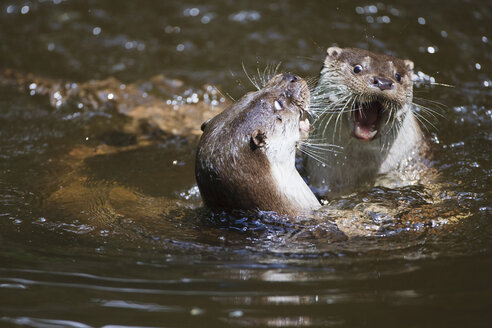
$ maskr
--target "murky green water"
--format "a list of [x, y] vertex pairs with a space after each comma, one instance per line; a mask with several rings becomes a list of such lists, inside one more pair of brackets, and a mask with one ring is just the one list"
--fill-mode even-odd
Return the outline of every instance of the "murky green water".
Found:
[[[415, 88], [416, 97], [444, 104], [445, 108], [425, 102], [446, 117], [429, 118], [428, 133], [434, 154], [433, 167], [439, 170], [446, 190], [445, 210], [466, 215], [458, 223], [422, 226], [376, 237], [360, 237], [343, 241], [331, 235], [322, 235], [324, 224], [296, 226], [273, 220], [223, 222], [225, 218], [205, 219], [192, 174], [195, 140], [179, 137], [157, 139], [144, 147], [90, 157], [74, 172], [66, 154], [81, 145], [95, 147], [103, 143], [132, 144], [132, 139], [113, 132], [127, 120], [110, 109], [81, 109], [71, 104], [54, 109], [46, 98], [8, 86], [0, 87], [0, 327], [217, 327], [221, 326], [490, 327], [492, 260], [491, 152], [492, 146], [492, 5], [485, 1], [350, 1], [273, 2], [247, 1], [5, 1], [0, 6], [0, 68], [10, 68], [44, 77], [79, 82], [113, 76], [126, 83], [145, 81], [158, 74], [183, 80], [189, 88], [213, 83], [235, 99], [251, 88], [241, 65], [251, 72], [268, 64], [282, 62], [282, 70], [316, 77], [328, 45], [362, 47], [414, 60], [419, 75], [454, 87], [422, 85]], [[348, 203], [380, 198], [404, 200], [416, 208], [426, 202], [415, 188], [391, 191], [374, 189], [348, 199]]]

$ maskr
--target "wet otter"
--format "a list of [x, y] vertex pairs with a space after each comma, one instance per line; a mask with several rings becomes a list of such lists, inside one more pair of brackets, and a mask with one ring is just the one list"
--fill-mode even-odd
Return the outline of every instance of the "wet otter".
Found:
[[196, 156], [195, 173], [198, 186], [204, 203], [213, 209], [265, 210], [293, 216], [319, 208], [319, 202], [296, 170], [295, 163], [296, 144], [309, 127], [308, 121], [302, 121], [301, 117], [309, 105], [310, 94], [306, 82], [295, 75], [287, 74], [279, 74], [274, 77], [260, 90], [246, 94], [237, 102], [201, 126], [204, 132], [200, 139]]
[[[408, 171], [404, 166], [413, 160], [417, 160], [418, 154], [422, 153], [426, 147], [420, 127], [412, 111], [413, 86], [412, 82], [413, 62], [409, 60], [403, 60], [386, 55], [373, 53], [364, 49], [330, 47], [327, 51], [327, 56], [320, 74], [320, 78], [311, 97], [311, 111], [315, 114], [314, 129], [310, 141], [314, 146], [329, 143], [344, 147], [341, 154], [326, 151], [317, 153], [314, 157], [307, 159], [306, 168], [312, 188], [321, 196], [332, 196], [352, 192], [359, 187], [376, 183], [391, 186], [399, 185]], [[400, 171], [395, 179], [386, 173]], [[377, 178], [385, 173], [385, 180]], [[415, 179], [415, 171], [410, 176]]]

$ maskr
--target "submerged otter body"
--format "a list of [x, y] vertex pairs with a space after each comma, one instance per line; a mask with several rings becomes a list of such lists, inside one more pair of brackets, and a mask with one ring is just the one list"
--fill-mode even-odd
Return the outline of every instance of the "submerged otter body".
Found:
[[[311, 96], [311, 111], [315, 114], [314, 129], [311, 138], [311, 144], [333, 144], [344, 148], [338, 153], [324, 151], [317, 154], [316, 158], [307, 158], [306, 169], [311, 187], [321, 196], [334, 196], [352, 192], [361, 187], [387, 183], [387, 179], [378, 184], [378, 177], [399, 170], [405, 170], [404, 166], [413, 160], [417, 160], [425, 147], [422, 131], [412, 111], [413, 86], [412, 82], [413, 62], [409, 60], [403, 60], [386, 55], [377, 54], [361, 49], [332, 47], [328, 49], [328, 53], [321, 71], [319, 81]], [[397, 178], [391, 181], [391, 187], [399, 183]]]
[[296, 143], [301, 139], [301, 133], [309, 129], [307, 121], [301, 121], [301, 117], [308, 107], [310, 94], [305, 81], [291, 74], [281, 74], [272, 78], [263, 89], [245, 95], [237, 102], [204, 124], [196, 156], [195, 173], [198, 186], [204, 203], [211, 209], [229, 209], [275, 211], [279, 214], [296, 215], [319, 208], [320, 204], [295, 168]]

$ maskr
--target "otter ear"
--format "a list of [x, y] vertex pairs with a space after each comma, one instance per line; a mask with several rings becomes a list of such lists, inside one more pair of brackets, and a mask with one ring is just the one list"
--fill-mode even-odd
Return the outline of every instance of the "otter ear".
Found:
[[329, 47], [327, 50], [327, 52], [328, 56], [334, 59], [338, 58], [342, 52], [343, 50], [341, 48], [337, 47]]
[[407, 70], [412, 71], [413, 71], [414, 67], [414, 62], [410, 60], [404, 60], [404, 63]]
[[255, 130], [252, 134], [251, 139], [251, 145], [253, 149], [259, 148], [265, 146], [267, 137], [265, 133], [263, 131], [259, 130]]
[[201, 131], [204, 131], [206, 127], [210, 121], [212, 119], [208, 119], [208, 120], [203, 123], [202, 123], [201, 127]]

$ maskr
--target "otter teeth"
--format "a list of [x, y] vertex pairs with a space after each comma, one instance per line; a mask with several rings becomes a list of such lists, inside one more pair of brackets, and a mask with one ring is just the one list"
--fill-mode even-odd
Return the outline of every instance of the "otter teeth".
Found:
[[275, 100], [274, 102], [274, 106], [276, 110], [281, 110], [282, 108], [282, 106], [278, 100]]
[[359, 136], [363, 136], [364, 138], [369, 140], [374, 138], [378, 131], [376, 130], [369, 131], [361, 129], [361, 127], [357, 124], [355, 127], [355, 134]]
[[306, 118], [303, 122], [302, 119], [299, 123], [299, 127], [300, 131], [304, 132], [305, 133], [309, 133], [310, 129], [310, 124], [308, 119]]

